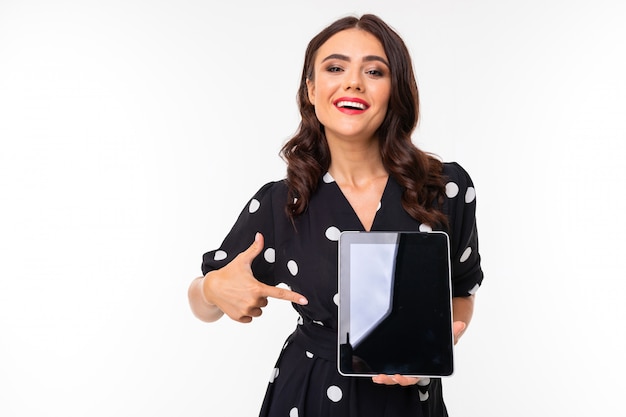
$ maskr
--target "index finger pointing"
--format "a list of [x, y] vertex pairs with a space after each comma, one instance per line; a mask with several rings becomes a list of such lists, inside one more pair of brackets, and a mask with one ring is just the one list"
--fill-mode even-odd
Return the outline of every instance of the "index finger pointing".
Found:
[[268, 297], [290, 301], [297, 304], [304, 305], [308, 304], [308, 300], [302, 295], [296, 292], [280, 287], [266, 286], [265, 291], [265, 295]]

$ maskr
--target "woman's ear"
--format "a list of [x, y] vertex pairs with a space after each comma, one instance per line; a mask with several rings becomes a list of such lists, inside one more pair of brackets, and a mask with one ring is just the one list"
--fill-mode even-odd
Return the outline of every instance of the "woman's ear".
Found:
[[306, 81], [307, 90], [308, 94], [308, 98], [311, 104], [315, 106], [315, 85], [313, 81], [309, 78], [307, 78]]

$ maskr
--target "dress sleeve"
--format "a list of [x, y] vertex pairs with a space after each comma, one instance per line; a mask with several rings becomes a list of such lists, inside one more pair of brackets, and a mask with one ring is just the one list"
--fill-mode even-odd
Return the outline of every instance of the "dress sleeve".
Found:
[[476, 220], [476, 194], [473, 182], [468, 173], [456, 162], [444, 164], [444, 175], [447, 179], [446, 188], [447, 199], [445, 203], [449, 220], [450, 249], [452, 276], [453, 296], [468, 296], [474, 294], [479, 288], [482, 283], [483, 275], [479, 250]]
[[237, 220], [219, 248], [208, 252], [203, 255], [201, 269], [204, 275], [213, 270], [221, 268], [229, 263], [240, 253], [248, 248], [252, 243], [257, 232], [263, 233], [264, 238], [264, 247], [260, 255], [253, 261], [252, 266], [253, 275], [260, 281], [269, 285], [274, 285], [274, 261], [275, 257], [274, 246], [274, 212], [273, 191], [276, 187], [277, 182], [270, 182], [261, 187], [248, 202], [241, 212]]

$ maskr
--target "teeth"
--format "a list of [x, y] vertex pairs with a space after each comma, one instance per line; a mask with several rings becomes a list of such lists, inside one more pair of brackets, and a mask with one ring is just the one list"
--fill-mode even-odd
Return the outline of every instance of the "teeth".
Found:
[[341, 101], [337, 103], [337, 107], [350, 107], [357, 108], [363, 110], [365, 110], [366, 106], [364, 104], [356, 102], [348, 101]]

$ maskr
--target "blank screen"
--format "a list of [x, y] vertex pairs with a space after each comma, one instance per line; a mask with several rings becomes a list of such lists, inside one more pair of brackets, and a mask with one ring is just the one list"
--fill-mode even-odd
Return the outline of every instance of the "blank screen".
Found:
[[423, 233], [391, 232], [345, 232], [340, 236], [339, 305], [339, 371], [345, 375], [401, 374], [423, 376], [444, 376], [453, 373], [452, 352], [453, 347], [448, 237], [444, 232]]

